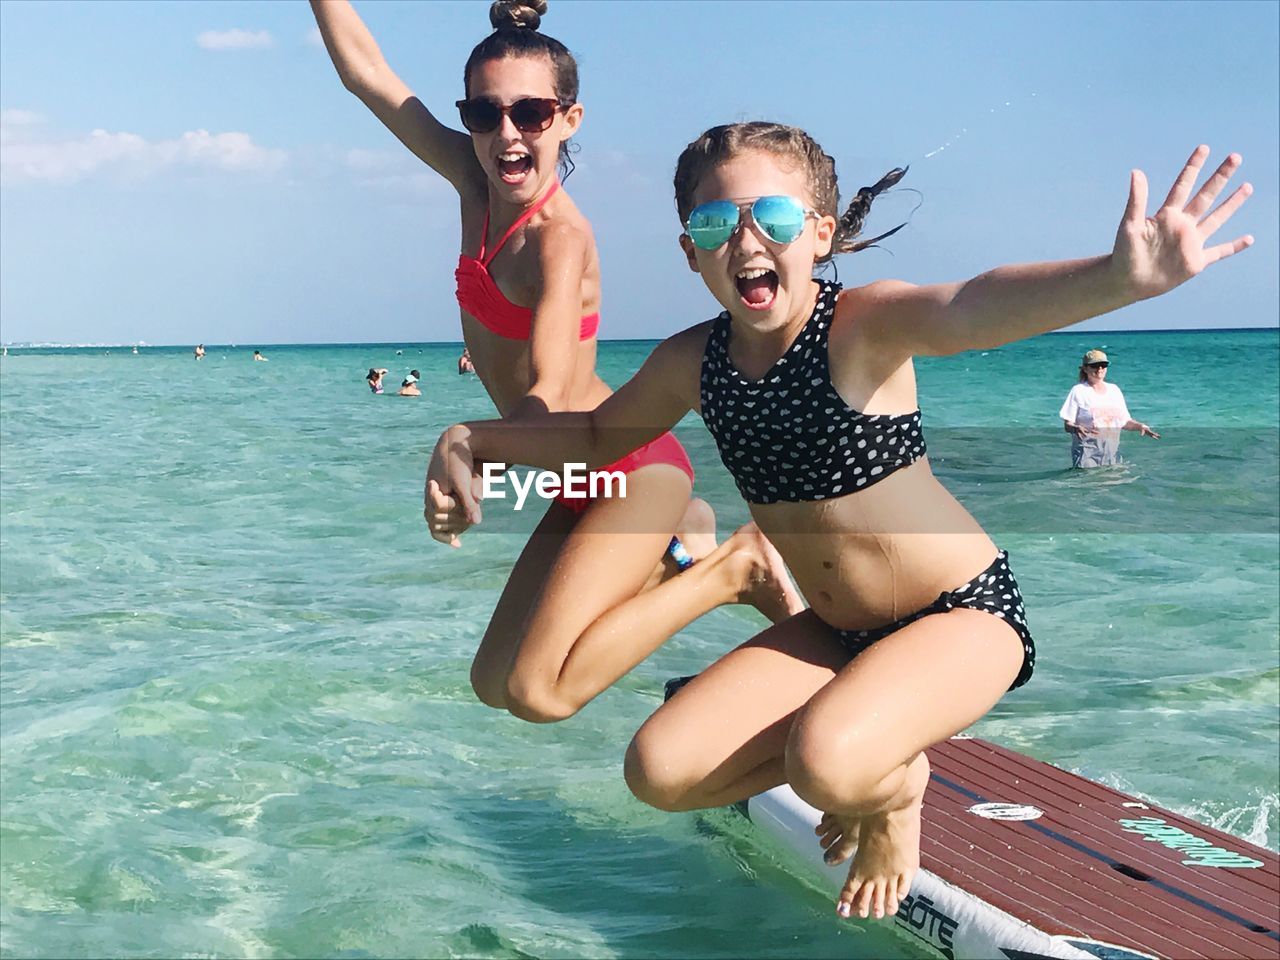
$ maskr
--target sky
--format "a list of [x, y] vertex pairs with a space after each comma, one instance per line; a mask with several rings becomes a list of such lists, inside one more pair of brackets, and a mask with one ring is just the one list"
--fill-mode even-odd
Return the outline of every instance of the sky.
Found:
[[[1109, 252], [1134, 166], [1147, 171], [1154, 208], [1197, 143], [1213, 147], [1212, 163], [1237, 150], [1256, 193], [1223, 232], [1223, 239], [1252, 232], [1255, 246], [1170, 294], [1088, 322], [1081, 330], [1275, 326], [1280, 312], [1280, 4], [1275, 2], [901, 3], [551, 0], [542, 27], [578, 55], [585, 117], [569, 191], [594, 226], [603, 272], [602, 338], [661, 338], [720, 311], [679, 251], [670, 176], [681, 148], [710, 125], [741, 119], [772, 119], [804, 127], [835, 157], [846, 195], [895, 166], [911, 165], [899, 191], [877, 200], [867, 231], [911, 220], [884, 248], [839, 258], [839, 280], [849, 285], [890, 277], [918, 283], [959, 280], [1004, 263], [1089, 256]], [[10, 343], [150, 344], [457, 341], [461, 336], [452, 280], [458, 252], [457, 200], [448, 184], [410, 155], [339, 82], [303, 1], [0, 2], [0, 340]], [[454, 126], [466, 56], [488, 30], [487, 1], [357, 0], [358, 9], [394, 69], [437, 116]]]

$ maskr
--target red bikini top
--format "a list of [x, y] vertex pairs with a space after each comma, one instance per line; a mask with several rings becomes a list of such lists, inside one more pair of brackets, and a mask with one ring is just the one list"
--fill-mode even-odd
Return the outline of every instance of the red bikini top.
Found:
[[[488, 266], [510, 237], [542, 208], [560, 186], [555, 180], [544, 196], [516, 219], [501, 238], [486, 255], [485, 242], [489, 226], [489, 214], [487, 210], [479, 253], [475, 258], [462, 253], [455, 272], [457, 301], [462, 308], [490, 331], [504, 338], [527, 341], [531, 335], [532, 309], [510, 303], [489, 273]], [[599, 313], [581, 317], [579, 339], [586, 340], [595, 336], [599, 325]]]

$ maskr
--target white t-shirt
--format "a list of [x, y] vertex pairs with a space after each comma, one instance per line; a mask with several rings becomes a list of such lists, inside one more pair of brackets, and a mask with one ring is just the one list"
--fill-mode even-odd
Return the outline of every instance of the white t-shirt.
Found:
[[1114, 384], [1103, 383], [1104, 392], [1098, 392], [1087, 383], [1078, 383], [1069, 393], [1060, 411], [1060, 418], [1066, 422], [1092, 429], [1118, 431], [1131, 419], [1127, 406], [1120, 388]]

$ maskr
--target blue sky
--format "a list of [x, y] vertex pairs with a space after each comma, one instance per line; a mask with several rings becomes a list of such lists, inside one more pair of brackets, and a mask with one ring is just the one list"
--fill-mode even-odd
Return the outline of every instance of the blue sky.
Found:
[[[586, 120], [569, 189], [595, 226], [604, 272], [603, 337], [660, 337], [719, 311], [678, 250], [670, 178], [679, 149], [709, 125], [736, 119], [770, 118], [806, 127], [836, 158], [846, 192], [908, 162], [907, 190], [878, 201], [868, 229], [887, 228], [913, 211], [911, 224], [881, 249], [840, 259], [846, 285], [886, 277], [925, 282], [965, 278], [1001, 263], [1089, 255], [1108, 251], [1125, 201], [1128, 169], [1139, 166], [1151, 177], [1153, 204], [1197, 142], [1242, 153], [1255, 194], [1227, 231], [1256, 235], [1256, 246], [1170, 295], [1091, 322], [1093, 328], [1174, 328], [1277, 325], [1280, 225], [1280, 6], [1276, 3], [755, 3], [552, 0], [543, 27], [579, 55]], [[414, 159], [339, 85], [303, 2], [0, 2], [0, 340], [72, 343], [251, 343], [457, 340], [452, 280], [458, 249], [456, 199], [447, 185]], [[356, 4], [393, 66], [433, 112], [452, 123], [466, 55], [487, 31], [487, 2], [364, 2]]]

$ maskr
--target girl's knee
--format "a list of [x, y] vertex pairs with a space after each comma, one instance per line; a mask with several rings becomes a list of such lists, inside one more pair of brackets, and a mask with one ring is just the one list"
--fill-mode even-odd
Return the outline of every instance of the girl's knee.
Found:
[[566, 719], [576, 714], [583, 704], [572, 701], [552, 683], [531, 676], [525, 671], [515, 669], [506, 677], [505, 690], [505, 707], [513, 716], [531, 723], [555, 723]]
[[689, 780], [679, 774], [671, 753], [661, 737], [653, 734], [646, 725], [634, 736], [627, 749], [624, 760], [624, 779], [632, 793], [641, 802], [664, 811], [675, 812], [691, 808], [687, 804]]
[[802, 717], [793, 725], [785, 754], [785, 770], [788, 781], [798, 796], [817, 809], [829, 812], [856, 813], [877, 810], [887, 798], [883, 796], [882, 782], [894, 766], [886, 762], [870, 739], [846, 724], [838, 728]]
[[693, 498], [688, 505], [679, 525], [679, 530], [695, 533], [709, 533], [714, 535], [715, 531], [716, 517], [713, 509], [708, 502], [700, 498]]
[[470, 673], [470, 684], [478, 699], [487, 706], [497, 709], [506, 709], [507, 704], [505, 692], [506, 682], [505, 677], [496, 676], [494, 671], [487, 669], [478, 658], [472, 662]]

